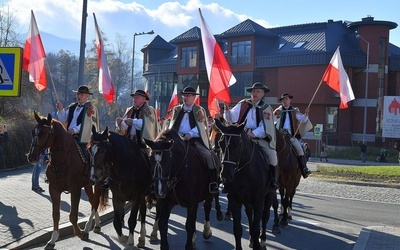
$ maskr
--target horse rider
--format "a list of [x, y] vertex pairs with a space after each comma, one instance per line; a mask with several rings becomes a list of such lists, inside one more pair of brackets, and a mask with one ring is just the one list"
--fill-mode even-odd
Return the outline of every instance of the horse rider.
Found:
[[246, 121], [245, 130], [247, 134], [254, 142], [260, 146], [268, 159], [270, 172], [272, 177], [271, 188], [276, 190], [278, 187], [278, 163], [276, 149], [276, 133], [274, 125], [273, 110], [271, 106], [263, 99], [264, 95], [270, 91], [265, 85], [259, 82], [255, 82], [251, 88], [246, 88], [247, 92], [251, 93], [251, 98], [245, 99], [242, 100], [231, 109], [225, 108], [224, 116], [227, 122], [231, 122], [240, 124]]
[[178, 131], [184, 141], [188, 141], [191, 140], [194, 144], [199, 153], [206, 162], [211, 177], [211, 181], [209, 186], [209, 190], [211, 193], [215, 193], [219, 192], [217, 183], [218, 175], [215, 163], [210, 148], [209, 135], [207, 127], [207, 117], [204, 108], [194, 103], [197, 94], [195, 88], [188, 86], [181, 93], [183, 101], [183, 104], [174, 106], [172, 113], [172, 117], [168, 128]]
[[[144, 139], [154, 141], [158, 134], [159, 129], [159, 125], [158, 121], [156, 117], [156, 112], [154, 108], [147, 103], [150, 99], [149, 95], [143, 90], [140, 89], [131, 94], [133, 98], [133, 105], [127, 108], [124, 115], [116, 118], [116, 127], [119, 133], [126, 136], [139, 145], [142, 149], [146, 149], [146, 145]], [[107, 176], [101, 186], [100, 184], [100, 188], [105, 189], [109, 189], [109, 179]]]
[[291, 136], [291, 142], [293, 146], [298, 157], [299, 166], [300, 166], [303, 178], [307, 178], [310, 172], [306, 165], [306, 158], [304, 154], [303, 148], [301, 146], [299, 141], [306, 132], [312, 128], [312, 125], [310, 121], [308, 115], [309, 111], [308, 107], [305, 111], [305, 114], [302, 114], [298, 108], [291, 105], [291, 101], [294, 97], [288, 93], [283, 93], [279, 99], [283, 103], [278, 108], [274, 110], [274, 115], [277, 121], [276, 125], [277, 129], [287, 131]]
[[81, 148], [81, 152], [88, 160], [88, 153], [86, 149], [86, 146], [90, 139], [92, 134], [92, 124], [95, 128], [97, 132], [99, 128], [99, 117], [97, 108], [87, 99], [94, 94], [90, 92], [88, 87], [84, 85], [80, 85], [77, 90], [73, 90], [76, 94], [77, 102], [74, 102], [64, 109], [62, 104], [59, 100], [56, 104], [57, 110], [57, 118], [60, 122], [64, 124], [69, 134], [73, 135], [77, 141]]
[[133, 105], [127, 108], [124, 115], [116, 118], [116, 126], [120, 134], [125, 135], [137, 143], [144, 148], [146, 147], [144, 140], [145, 139], [154, 141], [158, 134], [159, 129], [159, 125], [158, 121], [156, 117], [156, 112], [154, 108], [147, 103], [150, 99], [149, 95], [143, 90], [140, 89], [131, 94], [133, 98]]

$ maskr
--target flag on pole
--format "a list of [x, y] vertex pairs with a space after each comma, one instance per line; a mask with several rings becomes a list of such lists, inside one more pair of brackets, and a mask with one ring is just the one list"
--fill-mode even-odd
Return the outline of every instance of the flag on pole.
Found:
[[96, 18], [94, 12], [93, 15], [95, 24], [96, 36], [96, 44], [98, 55], [99, 80], [98, 87], [99, 85], [99, 92], [104, 95], [105, 100], [109, 103], [113, 103], [115, 98], [115, 93], [113, 83], [110, 74], [106, 55], [105, 54], [103, 41], [100, 29], [99, 29]]
[[179, 104], [179, 101], [177, 93], [177, 84], [175, 84], [173, 92], [171, 97], [170, 102], [167, 109], [167, 114], [166, 116], [168, 119], [169, 115], [168, 113], [174, 106]]
[[144, 90], [146, 94], [149, 94], [149, 81], [147, 80], [145, 84], [145, 89]]
[[160, 111], [159, 104], [158, 100], [155, 100], [155, 109], [157, 121], [160, 117]]
[[201, 32], [204, 55], [208, 78], [210, 84], [208, 101], [209, 111], [213, 103], [214, 98], [229, 103], [231, 102], [230, 97], [229, 90], [229, 86], [231, 86], [237, 81], [233, 75], [229, 65], [220, 47], [202, 16], [201, 10], [199, 8], [199, 12], [201, 24]]
[[196, 95], [194, 102], [195, 104], [200, 105], [200, 93], [199, 84], [196, 91], [196, 93], [199, 95]]
[[340, 54], [339, 47], [338, 47], [333, 56], [323, 76], [321, 81], [325, 82], [334, 90], [340, 94], [341, 102], [339, 108], [342, 109], [348, 108], [348, 102], [354, 100], [355, 98], [348, 76], [343, 66]]
[[29, 73], [29, 81], [34, 83], [35, 88], [39, 91], [41, 91], [47, 88], [47, 84], [45, 67], [44, 62], [46, 56], [37, 25], [33, 11], [31, 9], [31, 20], [27, 39], [24, 47], [22, 67], [25, 70]]
[[215, 98], [211, 99], [209, 98], [212, 98], [212, 95], [209, 95], [208, 100], [208, 107], [210, 115], [212, 118], [216, 118], [216, 115], [220, 113], [220, 109], [218, 100]]

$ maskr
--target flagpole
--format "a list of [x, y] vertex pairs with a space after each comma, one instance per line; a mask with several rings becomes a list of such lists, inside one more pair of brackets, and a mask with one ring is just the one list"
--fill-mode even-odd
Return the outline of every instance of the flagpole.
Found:
[[[319, 89], [323, 81], [321, 80], [312, 97], [306, 109], [306, 110], [309, 109]], [[297, 128], [294, 135], [296, 135], [298, 133], [300, 126], [297, 126]]]
[[48, 73], [49, 73], [53, 88], [56, 96], [57, 102], [59, 102], [59, 98], [55, 87], [54, 80], [53, 80], [51, 72], [49, 66], [47, 59], [45, 57], [45, 60], [47, 68]]

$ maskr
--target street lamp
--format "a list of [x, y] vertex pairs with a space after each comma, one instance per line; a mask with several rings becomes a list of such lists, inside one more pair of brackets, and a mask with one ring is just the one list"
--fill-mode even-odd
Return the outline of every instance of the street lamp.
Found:
[[134, 66], [135, 50], [135, 37], [137, 36], [149, 34], [154, 34], [154, 31], [152, 30], [148, 32], [146, 32], [134, 33], [133, 40], [133, 45], [132, 62], [132, 68], [131, 85], [131, 93], [133, 93], [134, 77]]
[[359, 39], [363, 40], [367, 45], [367, 50], [366, 69], [366, 78], [365, 97], [364, 113], [363, 130], [363, 141], [365, 141], [366, 137], [366, 130], [367, 112], [367, 107], [368, 89], [368, 84], [369, 66], [369, 42], [364, 39], [361, 35], [357, 34], [356, 37]]

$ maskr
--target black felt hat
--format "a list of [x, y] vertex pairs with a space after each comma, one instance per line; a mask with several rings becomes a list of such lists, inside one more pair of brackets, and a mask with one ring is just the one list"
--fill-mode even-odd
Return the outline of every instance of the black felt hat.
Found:
[[73, 92], [78, 93], [85, 93], [91, 95], [92, 95], [94, 94], [90, 92], [88, 87], [84, 85], [80, 85], [82, 86], [79, 86], [77, 90], [73, 90]]
[[150, 98], [148, 94], [143, 90], [136, 90], [134, 94], [133, 92], [131, 95], [133, 97], [137, 95], [142, 96], [146, 98], [146, 100], [150, 100]]
[[259, 82], [256, 82], [256, 84], [255, 82], [251, 88], [247, 88], [246, 90], [247, 92], [251, 92], [254, 89], [261, 89], [265, 92], [263, 93], [268, 93], [270, 91], [268, 87], [267, 87], [263, 84]]
[[184, 88], [182, 92], [181, 93], [182, 95], [186, 94], [199, 95], [194, 88], [189, 86], [189, 87]]
[[279, 99], [280, 102], [283, 98], [288, 97], [289, 99], [293, 99], [293, 96], [288, 93], [283, 93]]

